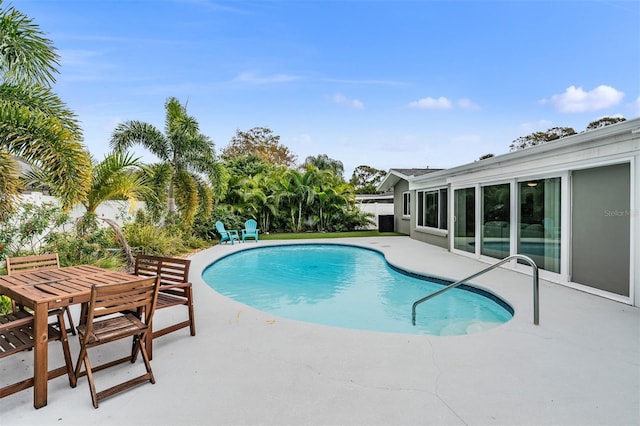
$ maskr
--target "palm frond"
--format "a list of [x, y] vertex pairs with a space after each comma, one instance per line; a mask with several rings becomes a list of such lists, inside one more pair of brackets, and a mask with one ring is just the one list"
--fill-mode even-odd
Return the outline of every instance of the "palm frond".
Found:
[[69, 109], [63, 101], [48, 87], [43, 86], [39, 84], [25, 84], [13, 85], [4, 83], [0, 85], [0, 99], [8, 104], [19, 105], [32, 111], [40, 113], [47, 117], [54, 117], [60, 121], [64, 127], [75, 134], [80, 139], [82, 134], [75, 113]]
[[13, 101], [6, 101], [0, 98], [0, 146], [4, 151], [21, 158], [26, 162], [38, 166], [48, 174], [47, 180], [50, 184], [53, 193], [60, 197], [63, 207], [67, 209], [82, 201], [88, 189], [91, 173], [91, 164], [89, 156], [77, 133], [65, 126], [63, 122], [55, 116], [51, 116], [39, 110], [30, 108]]
[[127, 121], [117, 125], [112, 134], [110, 144], [112, 149], [118, 151], [124, 151], [136, 144], [140, 144], [147, 149], [162, 161], [170, 161], [171, 159], [168, 153], [168, 142], [164, 135], [154, 126], [150, 124], [138, 121]]
[[144, 175], [135, 172], [142, 164], [139, 158], [135, 158], [129, 153], [117, 151], [106, 156], [103, 160], [94, 167], [92, 185], [86, 200], [85, 205], [88, 212], [93, 213], [100, 204], [108, 200], [129, 200], [132, 204], [137, 200], [147, 197], [153, 190], [148, 186]]
[[55, 81], [54, 74], [58, 72], [59, 58], [51, 40], [46, 38], [38, 25], [31, 19], [13, 7], [0, 10], [0, 71], [3, 75], [4, 80], [12, 83], [31, 82], [48, 86]]
[[0, 151], [0, 221], [4, 222], [13, 211], [19, 198], [19, 190], [21, 187], [19, 179], [20, 168], [16, 160], [6, 153]]

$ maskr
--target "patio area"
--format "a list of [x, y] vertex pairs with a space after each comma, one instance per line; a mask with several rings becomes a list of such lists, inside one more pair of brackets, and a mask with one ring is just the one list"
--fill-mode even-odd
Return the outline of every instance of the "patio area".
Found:
[[[33, 389], [0, 399], [0, 424], [5, 425], [201, 425], [391, 425], [640, 425], [640, 309], [540, 280], [540, 326], [533, 325], [532, 276], [500, 268], [471, 281], [500, 295], [515, 308], [515, 318], [500, 327], [472, 335], [447, 337], [382, 333], [329, 327], [278, 318], [223, 297], [206, 285], [200, 278], [203, 268], [219, 257], [257, 244], [251, 243], [216, 246], [193, 256], [190, 277], [194, 287], [197, 335], [192, 338], [186, 328], [154, 340], [152, 365], [157, 384], [146, 384], [103, 401], [97, 410], [93, 408], [86, 378], [79, 378], [77, 388], [71, 389], [65, 376], [50, 381], [48, 405], [38, 410], [33, 408]], [[361, 238], [291, 241], [259, 241], [258, 246], [309, 242], [350, 244], [380, 250], [390, 263], [405, 269], [455, 279], [470, 275], [489, 265], [404, 237]], [[0, 374], [8, 379], [29, 375], [32, 356], [26, 352], [22, 363], [17, 355], [0, 363]], [[108, 373], [94, 375], [98, 390], [108, 385], [112, 373], [118, 382], [145, 369], [140, 362], [110, 369]], [[156, 312], [156, 326], [173, 319], [167, 316], [185, 314], [179, 308]], [[62, 365], [62, 355], [56, 343], [50, 344], [50, 365]], [[69, 336], [74, 364], [78, 353], [78, 336]]]

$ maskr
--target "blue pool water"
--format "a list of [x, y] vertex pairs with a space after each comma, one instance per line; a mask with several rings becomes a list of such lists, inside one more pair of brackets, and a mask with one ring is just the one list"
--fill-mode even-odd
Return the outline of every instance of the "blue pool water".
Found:
[[204, 270], [202, 277], [207, 284], [221, 294], [262, 311], [285, 318], [339, 327], [401, 333], [440, 335], [461, 335], [492, 328], [512, 319], [513, 311], [506, 303], [486, 293], [482, 294], [459, 287], [444, 293], [420, 305], [417, 310], [416, 327], [411, 324], [411, 309], [413, 302], [439, 289], [449, 282], [410, 275], [390, 267], [382, 255], [376, 251], [350, 246], [331, 244], [298, 244], [247, 249], [219, 259]]

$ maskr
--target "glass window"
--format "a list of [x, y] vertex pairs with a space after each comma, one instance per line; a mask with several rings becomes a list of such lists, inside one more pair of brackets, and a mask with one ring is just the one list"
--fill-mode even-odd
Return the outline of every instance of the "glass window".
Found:
[[466, 188], [454, 190], [454, 248], [456, 249], [474, 253], [475, 249], [475, 188]]
[[425, 226], [424, 215], [424, 191], [417, 191], [416, 193], [417, 197], [416, 214], [417, 226]]
[[425, 226], [436, 228], [438, 227], [438, 191], [432, 191], [425, 194]]
[[421, 191], [417, 191], [417, 214], [416, 222], [417, 226], [427, 227], [441, 229], [447, 229], [447, 189], [439, 189], [441, 190]]
[[482, 187], [482, 215], [481, 254], [500, 259], [507, 257], [510, 253], [510, 184], [491, 185]]
[[560, 246], [561, 212], [561, 178], [551, 178], [519, 182], [519, 210], [518, 253], [526, 255], [532, 258], [540, 268], [557, 273], [560, 273]]
[[403, 192], [403, 216], [407, 217], [410, 216], [410, 192]]
[[439, 229], [448, 229], [448, 189], [440, 189], [439, 194], [439, 206], [440, 204], [439, 213]]

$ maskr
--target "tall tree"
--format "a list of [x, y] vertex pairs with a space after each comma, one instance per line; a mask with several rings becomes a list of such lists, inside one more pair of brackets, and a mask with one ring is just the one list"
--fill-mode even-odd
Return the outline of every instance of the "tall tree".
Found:
[[236, 134], [231, 140], [228, 146], [223, 149], [222, 154], [223, 158], [227, 160], [252, 154], [256, 155], [268, 163], [278, 166], [283, 166], [292, 167], [296, 161], [296, 156], [288, 148], [280, 143], [280, 136], [274, 134], [270, 129], [263, 127], [255, 127], [245, 132], [236, 129]]
[[576, 134], [576, 131], [570, 127], [553, 127], [544, 132], [540, 131], [515, 139], [510, 146], [510, 151], [515, 151], [538, 145], [543, 143], [555, 140], [568, 136]]
[[587, 130], [591, 130], [603, 127], [621, 122], [626, 121], [626, 119], [622, 117], [604, 117], [597, 120], [595, 120], [589, 123], [586, 129]]
[[82, 133], [74, 114], [51, 89], [51, 85], [55, 80], [54, 75], [58, 73], [59, 59], [52, 41], [46, 38], [38, 25], [25, 15], [12, 7], [0, 9], [0, 172], [0, 218], [12, 211], [22, 187], [19, 180], [21, 168], [16, 162], [16, 156], [31, 166], [42, 171], [46, 185], [50, 187], [52, 193], [60, 198], [63, 208], [68, 209], [82, 200], [88, 191], [91, 173], [91, 160], [82, 142]]
[[[163, 162], [171, 166], [172, 174], [167, 186], [167, 208], [170, 213], [174, 213], [177, 208], [187, 226], [191, 224], [198, 208], [198, 187], [196, 177], [200, 174], [206, 175], [214, 189], [215, 195], [226, 192], [226, 173], [223, 166], [216, 161], [213, 142], [199, 131], [199, 125], [195, 118], [187, 114], [186, 106], [181, 105], [176, 98], [171, 97], [165, 103], [166, 113], [164, 134], [153, 125], [138, 121], [129, 121], [119, 124], [113, 132], [111, 140], [111, 147], [116, 150], [125, 150], [136, 144], [140, 144], [146, 148]], [[174, 194], [179, 187], [179, 198]]]
[[311, 184], [311, 175], [308, 173], [303, 173], [294, 169], [285, 169], [279, 178], [279, 187], [277, 193], [277, 198], [282, 204], [287, 206], [289, 210], [289, 216], [291, 228], [294, 232], [300, 232], [305, 218], [306, 207], [312, 204], [315, 198], [316, 194]]
[[377, 185], [383, 180], [387, 173], [383, 170], [381, 170], [365, 165], [361, 165], [356, 167], [349, 182], [352, 184], [357, 194], [373, 194], [377, 193]]
[[310, 209], [318, 231], [325, 230], [331, 230], [330, 221], [333, 215], [341, 211], [344, 206], [350, 201], [354, 200], [353, 186], [344, 182], [342, 178], [337, 176], [330, 170], [321, 170], [314, 166], [308, 166], [304, 175], [304, 179], [309, 185], [315, 194]]
[[329, 157], [325, 154], [321, 154], [316, 156], [308, 156], [305, 161], [301, 167], [303, 170], [309, 166], [314, 166], [321, 170], [328, 170], [334, 173], [334, 175], [344, 180], [344, 167], [342, 162], [338, 160], [333, 159]]

